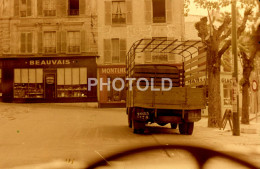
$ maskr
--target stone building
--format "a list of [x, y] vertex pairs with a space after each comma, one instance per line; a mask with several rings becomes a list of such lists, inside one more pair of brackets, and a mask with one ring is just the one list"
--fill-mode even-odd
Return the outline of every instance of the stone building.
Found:
[[98, 46], [96, 0], [1, 0], [0, 5], [0, 66], [1, 74], [0, 78], [1, 82], [0, 89], [2, 100], [8, 102], [64, 102], [87, 101], [97, 101], [97, 90], [87, 91], [87, 79], [90, 77], [96, 78], [97, 74], [97, 69], [96, 58], [98, 55], [97, 44]]
[[[143, 38], [149, 38], [174, 39], [183, 40], [184, 30], [184, 17], [183, 0], [174, 1], [172, 0], [97, 0], [98, 22], [98, 52], [100, 57], [97, 62], [98, 64], [98, 76], [100, 81], [102, 78], [102, 83], [107, 83], [109, 77], [111, 81], [116, 78], [120, 77], [125, 78], [125, 65], [126, 53], [135, 42]], [[99, 106], [104, 107], [125, 106], [126, 95], [124, 90], [119, 92], [112, 89], [108, 91], [106, 85], [104, 88], [98, 92], [99, 98]], [[164, 63], [171, 64], [176, 62], [174, 56], [164, 55], [164, 57], [152, 56], [145, 57], [137, 56], [137, 60], [142, 63], [148, 63], [155, 60], [159, 63]], [[114, 84], [119, 86], [121, 84]]]
[[[183, 40], [184, 32], [184, 17], [183, 0], [174, 1], [172, 0], [2, 0], [0, 6], [0, 76], [1, 83], [0, 87], [0, 91], [3, 101], [12, 102], [62, 102], [91, 101], [98, 102], [100, 107], [110, 106], [125, 106], [125, 91], [119, 92], [113, 90], [108, 91], [106, 85], [103, 90], [95, 87], [88, 91], [87, 86], [88, 79], [97, 77], [104, 80], [98, 83], [106, 83], [108, 78], [112, 79], [125, 76], [125, 63], [126, 53], [135, 41], [145, 38], [175, 39]], [[143, 63], [156, 60], [160, 63], [174, 64], [177, 58], [169, 55], [162, 56], [149, 56], [145, 59], [138, 56], [139, 61]]]

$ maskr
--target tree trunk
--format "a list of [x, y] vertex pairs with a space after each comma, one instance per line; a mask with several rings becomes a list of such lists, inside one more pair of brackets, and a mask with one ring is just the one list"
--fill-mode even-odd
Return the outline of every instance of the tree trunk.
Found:
[[249, 124], [249, 102], [250, 104], [249, 95], [249, 91], [250, 83], [249, 79], [251, 71], [250, 68], [244, 68], [243, 71], [243, 78], [244, 80], [242, 86], [242, 114], [241, 123], [244, 124]]
[[221, 105], [220, 86], [220, 63], [221, 61], [217, 54], [217, 50], [213, 50], [215, 49], [210, 51], [209, 49], [208, 60], [208, 127], [212, 127], [215, 128], [219, 127], [221, 120]]

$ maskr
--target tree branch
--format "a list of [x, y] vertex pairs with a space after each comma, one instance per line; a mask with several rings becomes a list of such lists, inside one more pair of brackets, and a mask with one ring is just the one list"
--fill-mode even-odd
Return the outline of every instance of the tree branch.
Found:
[[230, 16], [226, 16], [221, 26], [220, 25], [217, 31], [217, 37], [220, 37], [221, 35], [231, 22], [231, 20]]
[[225, 33], [227, 34], [222, 35], [219, 39], [220, 43], [221, 42], [230, 36], [231, 32], [231, 29], [230, 29]]
[[[247, 8], [249, 9], [246, 9], [244, 13], [244, 17], [241, 25], [238, 27], [237, 32], [237, 38], [239, 38], [243, 32], [245, 30], [247, 21], [249, 16], [252, 12], [252, 8]], [[225, 52], [230, 46], [231, 44], [231, 40], [230, 40], [226, 41], [226, 42], [218, 53], [218, 56], [220, 59]]]

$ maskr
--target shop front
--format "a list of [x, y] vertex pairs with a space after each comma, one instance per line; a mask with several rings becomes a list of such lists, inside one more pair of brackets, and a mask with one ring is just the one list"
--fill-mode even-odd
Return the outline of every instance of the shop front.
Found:
[[97, 72], [96, 57], [85, 57], [81, 56], [77, 57], [73, 56], [73, 57], [55, 57], [11, 58], [5, 58], [1, 59], [2, 69], [2, 100], [5, 102], [97, 102], [97, 88], [93, 86], [89, 92], [88, 89], [88, 78], [97, 78]]
[[[125, 80], [125, 65], [109, 66], [101, 65], [103, 66], [98, 66], [99, 77], [99, 107], [125, 107], [126, 105], [126, 92], [125, 87], [122, 86], [122, 81], [118, 80], [119, 78]], [[119, 91], [120, 87], [121, 88], [123, 89]], [[100, 86], [101, 84], [102, 86], [101, 88]]]

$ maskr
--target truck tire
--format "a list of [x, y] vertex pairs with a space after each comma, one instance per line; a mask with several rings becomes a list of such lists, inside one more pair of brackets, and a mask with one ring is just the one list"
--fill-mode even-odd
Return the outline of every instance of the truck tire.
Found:
[[171, 129], [176, 129], [177, 127], [177, 123], [171, 123]]
[[128, 127], [131, 128], [132, 128], [132, 111], [131, 110], [133, 109], [129, 108], [127, 109], [128, 113], [127, 111], [128, 117]]
[[157, 123], [158, 125], [163, 126], [167, 125], [167, 123]]
[[186, 122], [179, 124], [179, 130], [180, 134], [187, 135], [192, 135], [194, 126], [194, 122]]
[[132, 119], [132, 125], [133, 133], [138, 134], [143, 134], [145, 129], [145, 122], [139, 122]]

